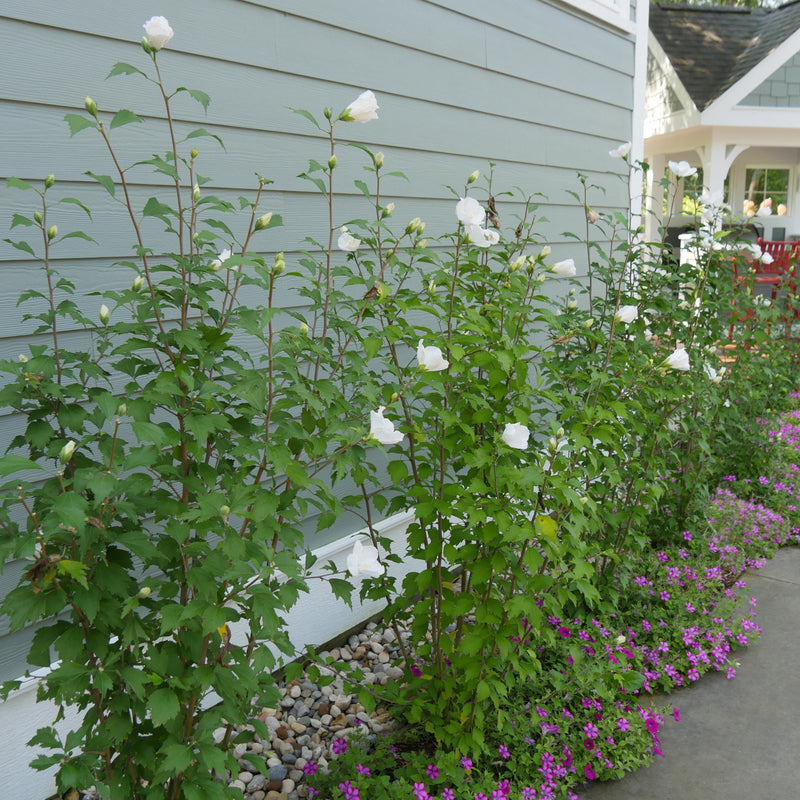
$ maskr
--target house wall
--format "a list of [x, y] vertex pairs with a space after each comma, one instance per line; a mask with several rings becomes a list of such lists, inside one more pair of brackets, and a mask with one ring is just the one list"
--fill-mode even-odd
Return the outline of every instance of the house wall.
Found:
[[740, 102], [740, 106], [800, 107], [800, 52], [787, 61]]
[[[293, 108], [307, 108], [321, 118], [323, 106], [344, 109], [365, 87], [375, 91], [380, 105], [379, 121], [341, 126], [338, 133], [385, 153], [387, 169], [403, 171], [410, 180], [385, 184], [399, 226], [419, 215], [432, 238], [455, 227], [453, 196], [446, 186], [462, 186], [467, 174], [494, 162], [495, 187], [519, 186], [546, 195], [547, 236], [555, 259], [581, 255], [561, 232], [583, 228], [583, 211], [565, 191], [576, 188], [578, 171], [609, 190], [596, 207], [607, 210], [627, 208], [626, 187], [605, 174], [616, 167], [607, 150], [632, 137], [635, 36], [627, 26], [601, 20], [603, 5], [536, 0], [350, 0], [338, 3], [318, 0], [161, 0], [157, 6], [137, 0], [108, 4], [107, 0], [60, 0], [57, 15], [46, 0], [0, 7], [0, 32], [4, 77], [0, 90], [0, 134], [5, 145], [0, 160], [0, 239], [25, 237], [9, 225], [13, 212], [32, 212], [32, 196], [4, 186], [8, 175], [35, 182], [52, 172], [57, 176], [56, 196], [75, 196], [95, 210], [92, 222], [66, 207], [54, 220], [62, 230], [82, 227], [101, 244], [68, 239], [56, 252], [56, 268], [76, 282], [79, 291], [129, 286], [132, 274], [112, 266], [116, 260], [130, 258], [132, 238], [125, 216], [84, 172], [112, 173], [100, 139], [89, 130], [70, 139], [63, 115], [82, 111], [84, 97], [89, 94], [102, 109], [130, 108], [146, 120], [115, 131], [130, 163], [165, 150], [163, 113], [149, 84], [138, 77], [104, 78], [118, 60], [147, 70], [149, 63], [139, 45], [144, 20], [155, 13], [168, 17], [176, 35], [158, 59], [168, 85], [205, 90], [212, 99], [207, 113], [184, 94], [172, 106], [181, 132], [203, 127], [223, 138], [226, 152], [209, 139], [197, 139], [200, 168], [215, 193], [233, 198], [254, 187], [254, 171], [274, 180], [263, 209], [282, 214], [285, 226], [263, 236], [264, 246], [295, 258], [306, 235], [323, 236], [327, 224], [324, 203], [312, 185], [297, 178], [311, 158], [326, 159], [326, 142]], [[31, 345], [33, 325], [22, 323], [16, 300], [20, 292], [42, 278], [34, 261], [0, 241], [0, 358], [14, 358]], [[29, 713], [17, 700], [0, 708], [0, 768], [22, 775], [21, 756], [10, 746], [28, 739], [21, 722]], [[365, 215], [364, 201], [350, 180], [359, 176], [365, 157], [354, 149], [340, 147], [338, 221]], [[23, 674], [30, 631], [10, 635], [0, 626], [0, 680]], [[49, 777], [26, 775], [19, 780], [18, 800], [40, 800], [53, 789]], [[309, 540], [314, 549], [335, 547], [358, 523], [344, 518], [338, 527]], [[19, 431], [21, 420], [0, 410], [0, 449]], [[142, 205], [153, 191], [151, 174], [136, 172], [136, 200]], [[26, 565], [9, 564], [0, 578], [0, 594], [9, 590]], [[320, 641], [334, 633], [328, 626], [303, 633], [304, 641]], [[331, 616], [313, 611], [330, 597], [310, 601], [310, 616], [326, 621]], [[501, 218], [513, 228], [511, 208], [500, 206]], [[64, 331], [66, 340], [81, 341], [82, 331]], [[101, 301], [94, 297], [82, 306], [91, 314]], [[170, 246], [154, 228], [153, 246]], [[343, 630], [353, 621], [337, 617]]]

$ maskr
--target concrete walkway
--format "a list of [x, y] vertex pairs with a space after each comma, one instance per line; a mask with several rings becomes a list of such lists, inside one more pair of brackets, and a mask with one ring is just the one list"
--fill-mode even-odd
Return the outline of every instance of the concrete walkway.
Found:
[[733, 657], [740, 662], [735, 680], [727, 680], [724, 673], [707, 674], [691, 687], [671, 694], [668, 699], [680, 710], [681, 722], [666, 721], [660, 736], [665, 757], [615, 782], [591, 784], [577, 793], [581, 800], [793, 800], [800, 797], [800, 547], [782, 548], [764, 569], [747, 573], [745, 597], [757, 597], [757, 621], [765, 631], [754, 645], [737, 650]]

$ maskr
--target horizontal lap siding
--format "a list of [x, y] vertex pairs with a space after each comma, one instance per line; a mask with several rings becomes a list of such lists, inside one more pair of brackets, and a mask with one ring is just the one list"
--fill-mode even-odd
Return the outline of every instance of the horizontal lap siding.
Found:
[[[605, 174], [620, 165], [608, 159], [607, 149], [631, 137], [633, 38], [572, 9], [539, 0], [402, 0], [314, 0], [194, 0], [162, 0], [155, 11], [168, 17], [176, 36], [158, 58], [168, 86], [202, 89], [212, 97], [207, 113], [184, 93], [173, 100], [173, 112], [182, 135], [200, 126], [223, 137], [227, 152], [207, 137], [191, 140], [200, 151], [198, 171], [213, 180], [202, 190], [230, 199], [253, 195], [255, 171], [275, 181], [266, 194], [264, 209], [283, 215], [284, 227], [260, 234], [255, 244], [271, 253], [284, 250], [290, 265], [302, 249], [304, 236], [327, 239], [325, 203], [312, 185], [297, 178], [309, 159], [327, 160], [327, 141], [290, 108], [307, 108], [320, 119], [326, 104], [338, 112], [367, 87], [376, 91], [380, 108], [377, 122], [339, 124], [336, 224], [370, 213], [351, 180], [364, 177], [365, 154], [342, 145], [351, 140], [386, 153], [386, 169], [403, 171], [410, 180], [384, 180], [384, 199], [394, 201], [397, 230], [415, 215], [425, 220], [432, 239], [454, 229], [454, 199], [447, 186], [462, 187], [467, 174], [495, 162], [495, 186], [543, 193], [544, 233], [557, 258], [582, 255], [562, 232], [583, 229], [583, 211], [565, 191], [578, 188], [578, 171], [609, 191], [593, 205], [604, 210], [626, 207], [623, 183]], [[112, 132], [127, 164], [165, 150], [163, 114], [151, 84], [136, 76], [104, 79], [115, 62], [123, 60], [147, 71], [149, 63], [137, 44], [153, 6], [138, 0], [114, 4], [113, 14], [100, 0], [61, 0], [55, 13], [52, 2], [32, 0], [0, 9], [0, 37], [4, 78], [0, 91], [0, 174], [37, 182], [52, 171], [58, 178], [53, 197], [75, 196], [93, 209], [93, 221], [66, 205], [49, 213], [61, 232], [81, 228], [99, 241], [99, 246], [70, 239], [55, 251], [56, 267], [83, 289], [128, 287], [134, 275], [113, 261], [131, 258], [133, 237], [125, 214], [84, 171], [112, 174], [112, 165], [97, 133], [85, 130], [71, 139], [63, 115], [82, 111], [83, 97], [90, 94], [102, 110], [132, 109], [145, 120]], [[14, 357], [32, 342], [33, 323], [21, 324], [16, 299], [21, 290], [42, 281], [36, 265], [23, 253], [0, 241], [0, 357]], [[31, 228], [8, 229], [13, 212], [33, 213], [35, 195], [0, 187], [0, 238], [30, 238]], [[25, 632], [0, 640], [0, 678], [22, 673], [27, 638]], [[153, 176], [142, 167], [129, 173], [138, 208], [155, 192]], [[309, 539], [317, 545], [356, 526], [355, 519], [345, 519], [333, 530], [316, 536], [309, 521]], [[288, 305], [311, 314], [297, 292], [297, 279], [287, 278], [283, 298]], [[19, 417], [0, 414], [0, 444], [6, 444], [19, 429]], [[502, 222], [513, 229], [520, 203], [498, 202]], [[168, 249], [175, 245], [149, 220], [150, 244]], [[12, 564], [0, 585], [1, 592], [24, 566]], [[90, 317], [102, 301], [97, 297], [79, 301]], [[65, 340], [88, 341], [86, 334], [65, 332]]]

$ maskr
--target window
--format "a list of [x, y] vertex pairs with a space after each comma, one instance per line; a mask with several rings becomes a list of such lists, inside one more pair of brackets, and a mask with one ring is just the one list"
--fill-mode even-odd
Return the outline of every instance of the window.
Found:
[[754, 167], [746, 169], [745, 180], [745, 195], [743, 214], [750, 216], [764, 206], [771, 206], [773, 214], [786, 213], [788, 202], [790, 170]]

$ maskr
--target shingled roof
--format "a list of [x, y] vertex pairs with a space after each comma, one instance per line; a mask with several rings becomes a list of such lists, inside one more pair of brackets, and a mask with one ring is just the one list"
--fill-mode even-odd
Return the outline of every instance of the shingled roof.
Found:
[[661, 3], [651, 6], [649, 23], [651, 31], [669, 58], [681, 81], [699, 110], [702, 111], [766, 57], [800, 27], [800, 0], [794, 0], [777, 8], [765, 9], [753, 9], [725, 6], [692, 6]]

